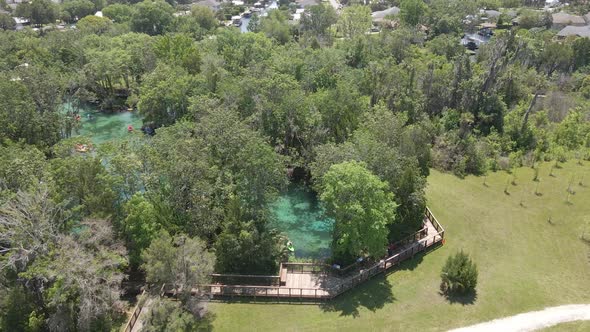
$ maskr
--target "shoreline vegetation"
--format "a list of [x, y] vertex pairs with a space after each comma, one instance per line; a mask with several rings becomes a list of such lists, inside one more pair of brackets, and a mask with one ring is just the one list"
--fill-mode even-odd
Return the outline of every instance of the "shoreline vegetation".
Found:
[[[576, 194], [566, 203], [568, 184], [572, 177], [579, 179], [585, 178], [590, 171], [588, 164], [580, 165], [575, 160], [564, 164], [553, 176], [549, 176], [552, 163], [539, 164], [542, 195], [535, 195], [534, 170], [527, 166], [513, 170], [520, 180], [510, 189], [518, 199], [503, 192], [506, 179], [512, 175], [505, 172], [490, 173], [487, 180], [488, 186], [484, 186], [482, 177], [468, 176], [463, 179], [433, 170], [428, 179], [427, 194], [430, 208], [446, 229], [446, 244], [429, 254], [404, 263], [396, 272], [374, 279], [327, 304], [317, 305], [269, 304], [248, 304], [246, 300], [227, 303], [212, 303], [208, 306], [216, 318], [211, 322], [215, 329], [223, 330], [255, 328], [260, 331], [292, 328], [349, 331], [364, 329], [421, 329], [435, 331], [444, 331], [551, 306], [590, 302], [590, 296], [582, 290], [590, 281], [589, 247], [581, 238], [587, 225], [590, 208], [586, 203], [590, 198], [590, 189], [585, 185], [575, 185]], [[468, 251], [478, 265], [479, 273], [477, 292], [475, 298], [446, 299], [439, 291], [439, 274], [447, 256], [461, 249]], [[575, 327], [586, 323], [570, 323]], [[523, 191], [523, 206], [519, 203]], [[279, 316], [283, 319], [269, 319]]]
[[[589, 228], [588, 221], [590, 142], [590, 38], [563, 35], [560, 11], [586, 15], [590, 5], [582, 0], [545, 9], [541, 0], [386, 0], [384, 4], [330, 3], [302, 7], [301, 1], [283, 0], [269, 4], [236, 1], [193, 6], [188, 0], [147, 0], [130, 3], [119, 0], [32, 0], [8, 6], [0, 0], [0, 315], [0, 331], [110, 331], [122, 324], [129, 298], [138, 294], [147, 282], [156, 290], [166, 285], [179, 290], [175, 300], [151, 298], [145, 330], [246, 329], [446, 329], [541, 307], [587, 301]], [[450, 235], [443, 249], [404, 263], [396, 273], [378, 278], [323, 306], [255, 306], [245, 303], [211, 304], [208, 312], [206, 294], [191, 294], [191, 285], [212, 283], [211, 274], [274, 275], [303, 241], [274, 227], [271, 206], [294, 179], [303, 179], [334, 224], [321, 247], [329, 247], [330, 264], [345, 266], [362, 258], [364, 262], [378, 262], [396, 243], [420, 230], [427, 204]], [[76, 107], [92, 101], [98, 109], [132, 108], [134, 112], [81, 114], [62, 110], [67, 102]], [[260, 16], [250, 15], [247, 33], [223, 23], [250, 7], [260, 10]], [[462, 290], [462, 271], [469, 275], [469, 294], [438, 294], [442, 278], [454, 290]], [[449, 255], [463, 250], [469, 258], [449, 265], [441, 279], [441, 266]], [[86, 136], [72, 137], [81, 124]], [[387, 14], [371, 15], [388, 7]]]

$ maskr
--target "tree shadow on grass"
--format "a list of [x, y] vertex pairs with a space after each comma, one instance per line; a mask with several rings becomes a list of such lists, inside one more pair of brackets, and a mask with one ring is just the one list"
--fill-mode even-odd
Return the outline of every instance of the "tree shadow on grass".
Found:
[[418, 254], [417, 254], [412, 258], [406, 260], [402, 262], [397, 266], [389, 270], [388, 270], [387, 274], [394, 273], [397, 271], [401, 270], [405, 270], [412, 271], [418, 267], [422, 262], [425, 254], [426, 253], [422, 252]]
[[421, 252], [417, 254], [412, 258], [404, 261], [397, 266], [388, 270], [385, 274], [381, 274], [349, 291], [331, 301], [321, 305], [322, 310], [333, 312], [340, 312], [342, 316], [348, 316], [359, 317], [359, 307], [365, 307], [373, 312], [384, 307], [388, 303], [393, 303], [396, 299], [392, 291], [392, 287], [387, 278], [389, 274], [394, 273], [399, 270], [404, 270], [413, 271], [422, 263], [424, 256], [434, 250], [436, 250], [441, 246], [436, 246], [426, 251]]
[[439, 291], [439, 295], [443, 296], [450, 304], [454, 304], [458, 303], [464, 305], [473, 305], [477, 299], [477, 292], [478, 291], [474, 290], [464, 294], [446, 293]]
[[320, 305], [321, 309], [328, 312], [340, 312], [340, 316], [348, 316], [359, 317], [359, 307], [364, 307], [374, 312], [379, 309], [382, 309], [387, 303], [391, 303], [396, 300], [393, 294], [391, 286], [385, 275], [378, 275], [353, 289], [324, 304]]
[[412, 271], [418, 267], [422, 262], [424, 257], [433, 251], [437, 250], [443, 246], [440, 244], [429, 248], [425, 251], [420, 252], [416, 254], [413, 258], [410, 258], [402, 262], [397, 266], [388, 270], [386, 273], [388, 275], [400, 270], [405, 270]]
[[196, 326], [194, 326], [196, 332], [197, 331], [212, 331], [214, 330], [213, 325], [213, 323], [216, 318], [216, 314], [210, 311], [209, 311], [199, 320], [198, 321]]

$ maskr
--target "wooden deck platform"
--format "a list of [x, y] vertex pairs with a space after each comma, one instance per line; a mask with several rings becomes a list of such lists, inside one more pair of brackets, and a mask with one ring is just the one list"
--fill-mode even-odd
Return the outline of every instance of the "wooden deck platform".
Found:
[[390, 256], [368, 266], [355, 265], [353, 269], [344, 269], [340, 270], [324, 264], [304, 263], [282, 263], [280, 269], [278, 277], [283, 275], [284, 285], [280, 283], [276, 286], [230, 285], [219, 284], [201, 285], [198, 290], [201, 293], [207, 294], [213, 297], [228, 297], [241, 296], [271, 298], [291, 298], [325, 300], [333, 298], [372, 277], [377, 274], [385, 272], [417, 254], [442, 243], [444, 239], [444, 230], [428, 208], [425, 213], [424, 228], [396, 244], [394, 249]]

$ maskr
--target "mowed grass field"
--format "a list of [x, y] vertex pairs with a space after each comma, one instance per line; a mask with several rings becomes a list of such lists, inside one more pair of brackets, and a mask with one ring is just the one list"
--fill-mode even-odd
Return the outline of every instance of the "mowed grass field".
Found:
[[[211, 303], [209, 307], [214, 316], [212, 324], [214, 329], [226, 331], [440, 331], [561, 304], [590, 303], [590, 246], [580, 239], [584, 231], [590, 239], [590, 162], [580, 166], [574, 160], [553, 171], [554, 176], [549, 176], [551, 164], [540, 165], [538, 188], [532, 168], [520, 168], [515, 171], [516, 185], [508, 184], [514, 177], [504, 172], [491, 173], [484, 184], [484, 177], [469, 177], [462, 179], [432, 170], [428, 180], [428, 205], [446, 230], [446, 244], [429, 254], [404, 263], [397, 271], [385, 276], [380, 276], [326, 304], [321, 305], [233, 303]], [[479, 280], [476, 297], [449, 300], [439, 294], [440, 270], [447, 257], [462, 248], [469, 253], [479, 267]], [[570, 183], [575, 194], [570, 195], [568, 204], [567, 190]], [[575, 324], [562, 328], [579, 327]]]
[[588, 321], [575, 321], [573, 322], [563, 323], [541, 330], [541, 332], [585, 332], [590, 331], [590, 322]]

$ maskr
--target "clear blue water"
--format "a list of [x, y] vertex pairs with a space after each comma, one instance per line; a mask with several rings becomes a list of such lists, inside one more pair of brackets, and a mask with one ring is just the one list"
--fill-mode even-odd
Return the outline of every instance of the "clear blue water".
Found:
[[[268, 11], [274, 9], [279, 9], [277, 1], [272, 1], [270, 5], [262, 10], [261, 12], [256, 14], [262, 17], [264, 17], [268, 15]], [[240, 31], [243, 33], [249, 32], [248, 27], [249, 21], [250, 23], [250, 18], [248, 18], [242, 17], [241, 22], [242, 20], [242, 24], [240, 27]]]
[[[295, 248], [295, 257], [302, 258], [324, 259], [329, 257], [331, 252], [330, 248], [332, 238], [333, 220], [326, 217], [318, 199], [313, 191], [301, 184], [290, 184], [285, 192], [280, 195], [276, 202], [271, 205], [271, 210], [275, 217], [274, 227], [287, 235]], [[110, 140], [130, 137], [127, 128], [131, 124], [137, 132], [141, 129], [142, 118], [135, 112], [126, 112], [104, 113], [88, 106], [79, 107], [81, 127], [73, 136], [82, 135], [89, 137], [96, 145]], [[67, 103], [63, 105], [65, 111], [72, 110], [71, 105]], [[90, 113], [92, 118], [87, 117]]]
[[324, 216], [324, 210], [316, 196], [308, 187], [298, 184], [290, 184], [288, 188], [270, 208], [276, 218], [276, 228], [287, 235], [295, 248], [295, 257], [300, 258], [324, 259], [329, 257], [331, 252], [330, 248], [332, 238], [333, 220]]
[[[115, 112], [111, 113], [101, 112], [90, 106], [84, 106], [77, 109], [79, 110], [81, 126], [77, 132], [73, 131], [72, 136], [82, 135], [90, 138], [94, 144], [100, 144], [107, 141], [115, 139], [127, 138], [130, 134], [127, 129], [129, 125], [133, 126], [134, 131], [140, 131], [142, 124], [141, 116], [136, 111], [132, 112], [127, 111], [121, 112]], [[72, 110], [70, 103], [65, 103], [63, 106], [64, 111]], [[87, 117], [91, 114], [91, 118]]]

